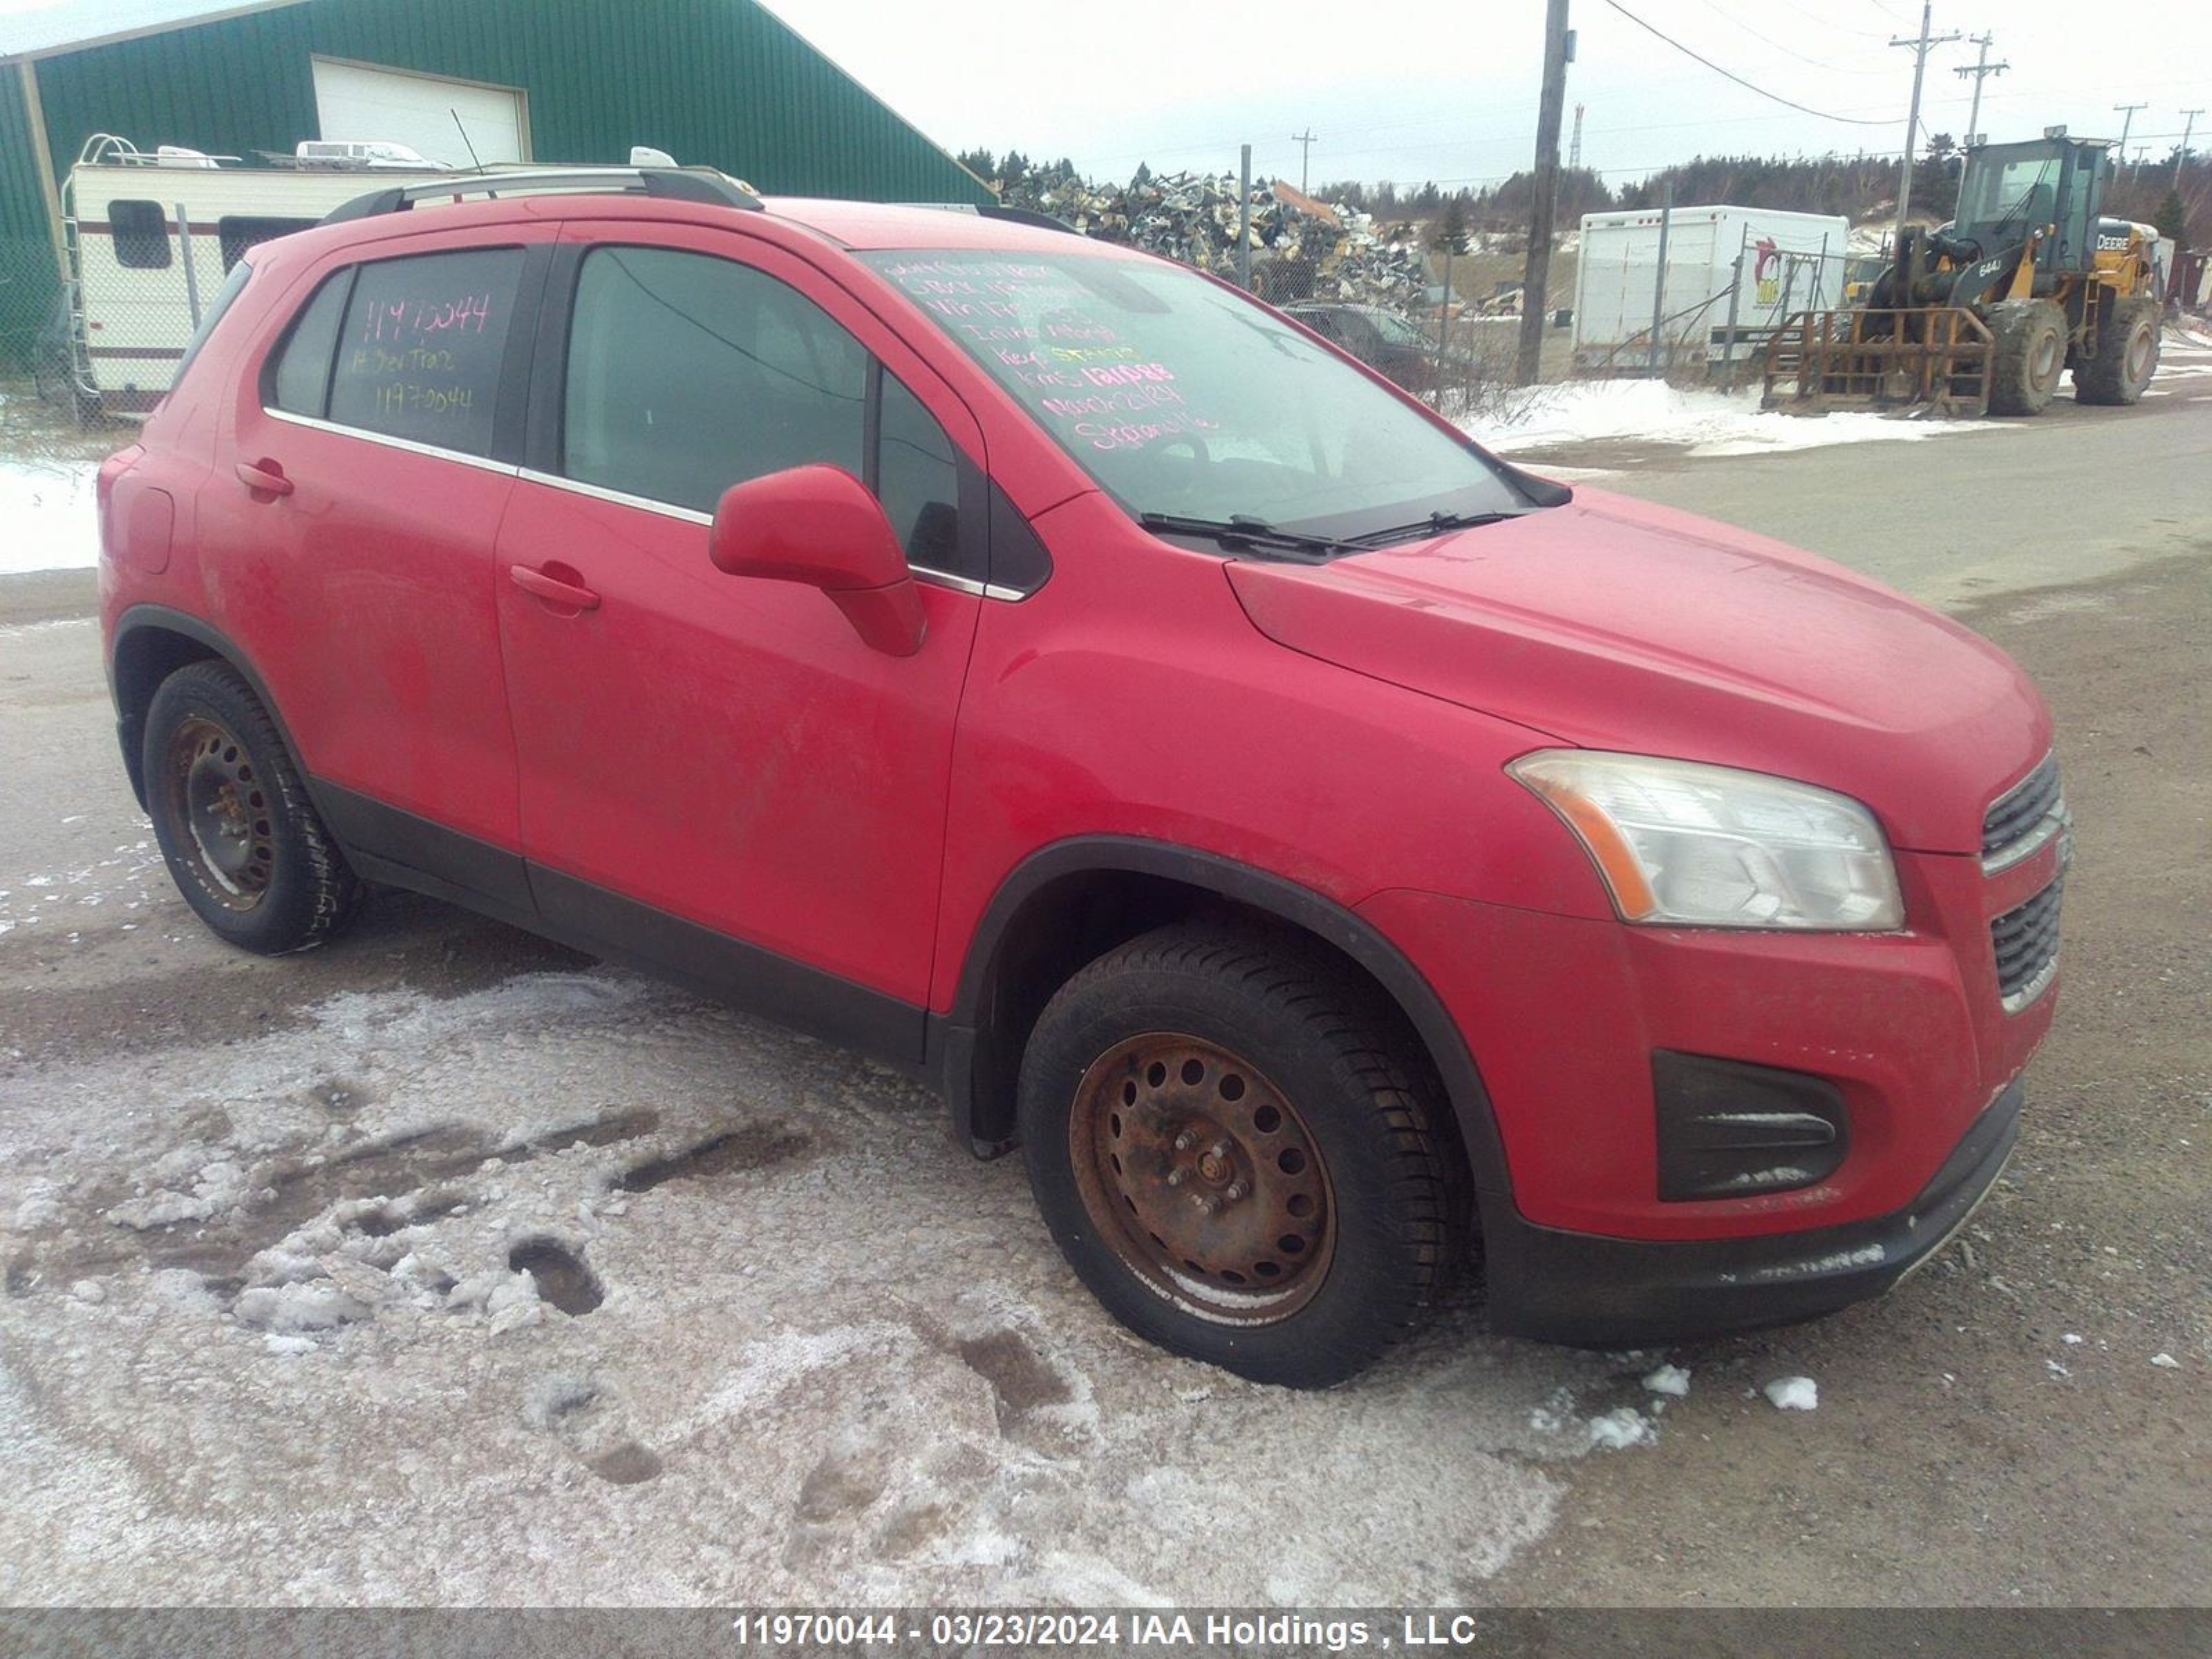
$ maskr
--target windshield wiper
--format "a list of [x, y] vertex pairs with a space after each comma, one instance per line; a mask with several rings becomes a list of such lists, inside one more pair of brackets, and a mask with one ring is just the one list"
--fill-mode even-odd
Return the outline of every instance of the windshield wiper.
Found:
[[1194, 517], [1148, 511], [1139, 516], [1142, 526], [1153, 532], [1208, 538], [1230, 549], [1247, 548], [1282, 553], [1318, 562], [1355, 545], [1343, 539], [1310, 535], [1277, 528], [1261, 518], [1235, 514], [1225, 519]]
[[1374, 548], [1395, 541], [1437, 535], [1456, 530], [1476, 527], [1523, 516], [1521, 511], [1495, 511], [1473, 514], [1434, 513], [1422, 520], [1346, 538], [1346, 544], [1357, 548]]

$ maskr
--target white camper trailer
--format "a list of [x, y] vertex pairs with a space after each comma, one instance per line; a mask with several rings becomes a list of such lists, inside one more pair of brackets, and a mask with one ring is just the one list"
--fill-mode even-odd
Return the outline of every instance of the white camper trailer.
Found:
[[1658, 285], [1662, 215], [1657, 210], [1601, 212], [1583, 216], [1573, 319], [1573, 363], [1580, 373], [1642, 374], [1650, 366], [1655, 303], [1662, 315], [1656, 357], [1661, 368], [1702, 363], [1710, 369], [1755, 358], [1772, 333], [1795, 312], [1841, 306], [1848, 246], [1849, 222], [1841, 216], [1722, 206], [1676, 207], [1667, 218], [1664, 289]]
[[303, 143], [295, 159], [252, 166], [167, 145], [149, 153], [110, 134], [88, 140], [66, 180], [64, 194], [67, 324], [61, 351], [80, 412], [135, 417], [147, 413], [167, 389], [202, 315], [240, 257], [255, 244], [312, 226], [341, 204], [373, 190], [434, 178], [448, 171], [402, 146], [383, 143]]

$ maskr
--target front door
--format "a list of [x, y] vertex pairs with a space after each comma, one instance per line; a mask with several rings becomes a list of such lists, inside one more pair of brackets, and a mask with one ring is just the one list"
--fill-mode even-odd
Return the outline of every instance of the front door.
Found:
[[[528, 459], [500, 536], [499, 620], [520, 773], [521, 837], [540, 911], [555, 928], [587, 945], [647, 960], [796, 1024], [884, 1054], [919, 1055], [942, 860], [952, 735], [981, 588], [961, 569], [980, 543], [981, 432], [959, 399], [896, 339], [800, 260], [726, 230], [572, 225], [549, 285]], [[917, 655], [896, 659], [869, 647], [825, 594], [807, 586], [724, 575], [708, 561], [708, 525], [729, 484], [812, 461], [844, 466], [878, 494], [921, 579], [927, 634]]]

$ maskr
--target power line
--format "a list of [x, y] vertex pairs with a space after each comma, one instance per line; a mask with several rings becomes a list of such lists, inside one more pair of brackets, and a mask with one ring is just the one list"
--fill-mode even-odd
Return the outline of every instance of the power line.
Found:
[[1717, 64], [1675, 40], [1613, 0], [1603, 0], [1606, 4], [1674, 48], [1727, 79], [1771, 101], [1814, 117], [1844, 124], [1869, 125], [1886, 125], [1890, 124], [1887, 119], [1855, 118], [1832, 114], [1792, 100], [1770, 91]]
[[1891, 71], [1887, 69], [1855, 69], [1835, 64], [1808, 56], [1759, 32], [1719, 5], [1716, 0], [1702, 0], [1702, 3], [1741, 33], [1800, 62], [1829, 73], [1849, 76], [1887, 76]]

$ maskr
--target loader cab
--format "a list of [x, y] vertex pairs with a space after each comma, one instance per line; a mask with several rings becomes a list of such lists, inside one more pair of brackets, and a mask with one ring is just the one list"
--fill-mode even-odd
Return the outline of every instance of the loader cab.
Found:
[[2073, 140], [2061, 131], [2038, 141], [1978, 146], [1968, 153], [1952, 236], [1977, 244], [1985, 258], [2021, 244], [2040, 226], [2056, 227], [2037, 252], [2037, 272], [2051, 276], [2086, 272], [2093, 267], [2096, 252], [2099, 210], [2112, 165], [2109, 145], [2100, 141]]

